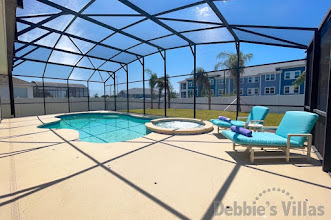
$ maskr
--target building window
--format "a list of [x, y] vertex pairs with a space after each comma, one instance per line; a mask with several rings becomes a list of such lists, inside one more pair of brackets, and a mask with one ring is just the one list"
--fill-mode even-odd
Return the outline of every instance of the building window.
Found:
[[259, 77], [258, 76], [256, 77], [248, 77], [248, 83], [258, 83], [259, 81]]
[[301, 71], [287, 71], [286, 73], [285, 71], [284, 79], [287, 80], [297, 79], [301, 74]]
[[218, 95], [223, 96], [224, 94], [224, 89], [219, 89], [218, 91]]
[[210, 85], [214, 85], [214, 79], [209, 79]]
[[27, 93], [28, 89], [26, 88], [21, 88], [15, 87], [14, 90], [14, 98], [28, 98], [28, 91]]
[[296, 79], [300, 76], [300, 72], [298, 71], [296, 71], [295, 74], [295, 79]]
[[193, 87], [193, 84], [190, 80], [189, 83], [189, 87]]
[[181, 85], [181, 89], [185, 90], [186, 88], [186, 83], [182, 83]]
[[257, 88], [248, 88], [247, 90], [247, 94], [250, 95], [258, 95], [259, 93], [259, 89]]
[[265, 81], [274, 81], [275, 79], [275, 74], [266, 74], [265, 77]]
[[[240, 95], [243, 95], [243, 89], [241, 87], [240, 91]], [[234, 89], [233, 92], [235, 94], [237, 94], [237, 89]]]
[[194, 92], [193, 94], [194, 90], [192, 89], [190, 89], [188, 93], [188, 96], [189, 98], [194, 96]]
[[240, 82], [241, 84], [244, 83], [244, 78], [240, 78]]
[[300, 93], [300, 87], [296, 87], [296, 88], [293, 86], [284, 86], [284, 94], [296, 94]]
[[219, 84], [224, 84], [224, 78], [220, 79], [218, 81]]
[[275, 87], [265, 87], [265, 94], [275, 94]]

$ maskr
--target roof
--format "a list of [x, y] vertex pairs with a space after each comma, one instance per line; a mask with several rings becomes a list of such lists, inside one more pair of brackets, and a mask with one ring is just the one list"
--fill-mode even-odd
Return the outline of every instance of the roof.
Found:
[[[32, 86], [32, 84], [31, 83], [21, 79], [14, 77], [12, 77], [13, 81], [13, 85], [15, 86], [16, 85], [23, 85]], [[8, 76], [6, 75], [1, 75], [0, 73], [0, 84], [4, 84], [8, 85]]]
[[[17, 9], [17, 34], [18, 38], [15, 45], [14, 69], [18, 74], [32, 63], [38, 66], [39, 71], [33, 71], [34, 76], [51, 76], [63, 79], [76, 79], [83, 76], [87, 80], [100, 81], [104, 82], [108, 79], [109, 75], [122, 69], [125, 65], [152, 54], [171, 49], [196, 45], [242, 42], [305, 49], [313, 37], [316, 27], [308, 27], [303, 22], [305, 14], [298, 10], [294, 10], [284, 13], [267, 13], [273, 8], [268, 4], [277, 4], [278, 8], [284, 8], [288, 6], [295, 9], [302, 5], [312, 5], [310, 10], [325, 14], [313, 5], [310, 0], [301, 0], [299, 6], [287, 1], [272, 0], [259, 2], [259, 9], [251, 7], [250, 1], [241, 0], [233, 1], [205, 0], [160, 1], [138, 0], [91, 0], [69, 1], [24, 0], [24, 9]], [[257, 12], [264, 7], [263, 19], [255, 19], [261, 15]], [[61, 68], [61, 71], [54, 71], [55, 67]], [[266, 25], [260, 25], [261, 21], [266, 22]], [[289, 27], [289, 23], [298, 25]]]
[[[244, 73], [240, 76], [242, 77], [246, 77], [260, 75], [272, 73], [277, 73], [281, 72], [277, 69], [282, 69], [298, 67], [305, 67], [306, 65], [306, 60], [292, 60], [294, 61], [279, 62], [260, 65], [248, 66], [244, 68]], [[225, 71], [226, 77], [230, 77], [230, 74], [229, 70], [220, 70], [221, 71], [216, 71], [208, 72], [208, 76], [210, 77], [214, 76], [215, 77], [224, 77], [224, 71]], [[192, 77], [188, 77], [188, 78], [179, 82], [180, 83], [185, 83], [188, 79], [193, 79], [193, 75]]]
[[[143, 88], [132, 88], [128, 90], [130, 95], [136, 95], [143, 94]], [[150, 88], [145, 88], [145, 94], [150, 94], [150, 90], [151, 92]], [[125, 93], [126, 95], [126, 90], [122, 90], [118, 93]], [[155, 89], [154, 89], [155, 91], [157, 90]]]
[[[47, 87], [55, 87], [59, 88], [64, 87], [66, 88], [68, 86], [67, 83], [51, 82], [44, 82], [44, 86]], [[87, 88], [84, 84], [70, 83], [69, 82], [69, 87], [72, 88]], [[31, 82], [37, 86], [43, 87], [41, 86], [43, 86], [43, 82], [37, 81], [33, 81]]]

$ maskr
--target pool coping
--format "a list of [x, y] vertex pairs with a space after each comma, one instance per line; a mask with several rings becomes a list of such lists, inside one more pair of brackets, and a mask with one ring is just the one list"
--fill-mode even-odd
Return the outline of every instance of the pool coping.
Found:
[[[202, 119], [182, 118], [158, 118], [160, 119], [155, 119], [150, 122], [145, 123], [146, 128], [154, 132], [161, 133], [161, 134], [180, 135], [191, 135], [202, 134], [207, 133], [213, 130], [213, 124], [208, 121], [200, 120]], [[155, 123], [160, 122], [164, 122], [166, 121], [186, 121], [198, 123], [202, 124], [203, 126], [198, 128], [182, 129], [163, 128], [155, 125]]]

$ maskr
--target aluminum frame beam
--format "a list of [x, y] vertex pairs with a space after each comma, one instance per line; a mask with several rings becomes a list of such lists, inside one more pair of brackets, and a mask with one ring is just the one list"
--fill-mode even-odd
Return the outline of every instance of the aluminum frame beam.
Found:
[[159, 49], [163, 49], [163, 48], [159, 46], [146, 41], [146, 40], [140, 38], [125, 32], [121, 30], [105, 24], [99, 21], [82, 14], [80, 14], [74, 11], [60, 5], [53, 2], [48, 1], [44, 0], [35, 0], [40, 2], [55, 8], [64, 12], [65, 13], [69, 13], [74, 15], [78, 17], [93, 23], [95, 24], [111, 30], [124, 35], [131, 38], [139, 41], [150, 45]]
[[208, 5], [214, 12], [219, 19], [221, 20], [222, 24], [224, 24], [228, 30], [234, 38], [236, 42], [239, 42], [239, 38], [238, 37], [228, 23], [222, 14], [218, 9], [214, 3], [213, 1], [209, 0], [204, 0]]
[[[42, 29], [55, 33], [65, 35], [65, 36], [73, 38], [90, 43], [97, 45], [103, 46], [111, 49], [130, 54], [135, 56], [139, 56], [141, 57], [142, 55], [130, 52], [131, 51], [126, 51], [122, 49], [118, 48], [105, 44], [95, 41], [85, 38], [75, 35], [60, 31], [52, 28], [41, 26], [38, 28]], [[34, 23], [32, 23], [27, 21], [21, 20], [17, 21], [22, 23], [30, 25]], [[114, 61], [112, 62], [116, 62], [118, 61]]]
[[172, 28], [160, 21], [159, 19], [152, 15], [148, 13], [142, 9], [138, 7], [134, 4], [133, 4], [127, 0], [117, 0], [119, 1], [130, 8], [142, 15], [146, 17], [150, 20], [151, 20], [162, 27], [186, 41], [191, 45], [194, 45], [195, 43], [189, 39]]

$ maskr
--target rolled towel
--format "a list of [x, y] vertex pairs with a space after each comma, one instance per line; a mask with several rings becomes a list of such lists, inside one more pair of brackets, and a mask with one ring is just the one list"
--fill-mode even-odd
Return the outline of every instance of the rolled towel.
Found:
[[223, 116], [219, 116], [219, 118], [218, 119], [226, 122], [231, 123], [231, 119]]
[[232, 131], [239, 134], [249, 137], [252, 137], [252, 131], [245, 128], [240, 127], [236, 126], [231, 126], [231, 131]]

